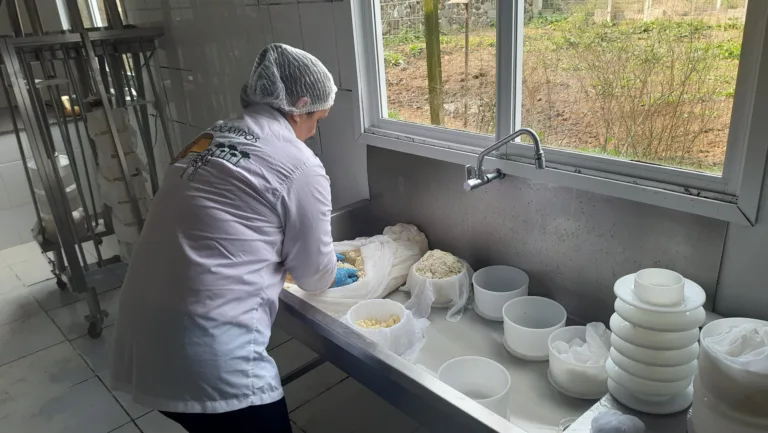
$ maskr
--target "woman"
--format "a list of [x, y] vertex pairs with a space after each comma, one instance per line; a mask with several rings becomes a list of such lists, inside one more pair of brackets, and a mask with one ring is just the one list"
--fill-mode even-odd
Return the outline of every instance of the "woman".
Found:
[[218, 122], [186, 147], [168, 171], [147, 218], [122, 289], [110, 371], [113, 389], [129, 393], [137, 404], [156, 409], [191, 432], [291, 432], [290, 424], [277, 367], [265, 350], [278, 307], [278, 299], [287, 271], [304, 290], [315, 292], [357, 281], [357, 271], [337, 268], [332, 244], [330, 220], [331, 208], [330, 183], [321, 163], [303, 142], [315, 134], [317, 121], [326, 117], [334, 101], [336, 89], [331, 75], [319, 60], [305, 52], [278, 43], [264, 48], [255, 62], [249, 82], [241, 90], [242, 118]]

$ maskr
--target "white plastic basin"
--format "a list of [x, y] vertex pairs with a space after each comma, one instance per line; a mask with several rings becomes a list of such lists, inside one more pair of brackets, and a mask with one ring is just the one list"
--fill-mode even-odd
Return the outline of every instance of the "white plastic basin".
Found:
[[510, 353], [519, 358], [534, 361], [543, 361], [549, 359], [549, 337], [557, 330], [564, 327], [567, 317], [565, 308], [555, 301], [548, 298], [529, 296], [509, 300], [503, 307], [504, 331], [505, 346]]
[[503, 321], [502, 311], [503, 307], [509, 300], [528, 295], [529, 276], [523, 271], [510, 266], [491, 266], [479, 270], [474, 275], [472, 279], [474, 287], [474, 308], [479, 315], [490, 320]]

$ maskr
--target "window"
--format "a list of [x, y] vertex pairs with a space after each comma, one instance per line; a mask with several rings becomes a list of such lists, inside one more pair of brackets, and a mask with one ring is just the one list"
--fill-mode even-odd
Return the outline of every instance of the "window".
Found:
[[[434, 11], [425, 11], [424, 0], [381, 0], [380, 6], [384, 64], [386, 81], [386, 116], [390, 119], [422, 124], [436, 124], [449, 128], [488, 134], [495, 134], [496, 98], [496, 50], [495, 1], [457, 3], [433, 2], [439, 7]], [[439, 60], [440, 74], [434, 75], [440, 79], [435, 85], [430, 81], [429, 66], [430, 55]], [[426, 29], [430, 19], [434, 20], [437, 36], [435, 45], [428, 46]], [[440, 90], [436, 104], [431, 103], [431, 91]], [[433, 122], [433, 115], [441, 120]]]
[[[766, 145], [749, 138], [751, 119], [758, 111], [757, 78], [766, 67], [761, 64], [768, 10], [764, 2], [741, 0], [464, 0], [368, 0], [356, 16], [366, 25], [358, 26], [357, 43], [369, 49], [363, 50], [365, 141], [374, 136], [403, 141], [468, 152], [483, 147], [523, 126], [535, 130], [543, 142], [551, 169], [605, 180], [718, 202], [697, 202], [709, 211], [694, 210], [712, 216], [722, 215], [722, 204], [730, 206], [727, 219], [755, 223], [759, 186], [744, 179], [762, 179], [764, 164], [744, 170], [751, 155], [764, 158]], [[499, 158], [520, 161], [531, 156], [530, 146], [515, 142]]]

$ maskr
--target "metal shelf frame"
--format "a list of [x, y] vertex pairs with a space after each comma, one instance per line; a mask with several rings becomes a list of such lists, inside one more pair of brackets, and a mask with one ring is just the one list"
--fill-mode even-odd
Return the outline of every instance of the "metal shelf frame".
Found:
[[[97, 110], [103, 110], [114, 147], [109, 152], [118, 156], [122, 178], [130, 179], [125, 149], [120, 140], [114, 110], [124, 110], [133, 115], [131, 124], [137, 127], [145, 155], [152, 196], [159, 187], [157, 167], [148, 105], [154, 105], [155, 139], [162, 133], [171, 161], [173, 156], [171, 135], [166, 118], [167, 101], [160, 94], [164, 85], [151, 66], [150, 61], [156, 50], [156, 40], [164, 34], [161, 28], [140, 28], [123, 25], [115, 0], [105, 0], [109, 28], [84, 28], [76, 0], [66, 0], [72, 29], [64, 32], [44, 32], [34, 0], [24, 0], [31, 23], [31, 34], [22, 29], [18, 0], [5, 0], [5, 4], [14, 36], [0, 38], [0, 58], [2, 62], [0, 81], [4, 88], [25, 173], [33, 199], [37, 222], [32, 234], [42, 251], [54, 253], [48, 259], [60, 288], [84, 294], [88, 305], [88, 334], [93, 338], [100, 337], [108, 312], [102, 309], [95, 288], [88, 283], [88, 274], [120, 262], [119, 257], [103, 258], [101, 251], [102, 238], [113, 233], [110, 207], [97, 202], [94, 196], [99, 175], [89, 167], [98, 167], [97, 149], [90, 137], [87, 113]], [[84, 215], [85, 228], [74, 216], [58, 164], [59, 153], [65, 153], [68, 158]], [[34, 185], [42, 185], [55, 228], [56, 238], [47, 238]], [[144, 218], [137, 198], [142, 197], [129, 181], [124, 183], [134, 219], [141, 230]], [[21, 132], [26, 135], [37, 170], [34, 174], [27, 166], [27, 154]], [[91, 241], [98, 261], [91, 265], [82, 245]], [[62, 97], [71, 98], [67, 111]], [[63, 144], [63, 149], [57, 149], [56, 140]], [[18, 120], [13, 106], [18, 107]]]

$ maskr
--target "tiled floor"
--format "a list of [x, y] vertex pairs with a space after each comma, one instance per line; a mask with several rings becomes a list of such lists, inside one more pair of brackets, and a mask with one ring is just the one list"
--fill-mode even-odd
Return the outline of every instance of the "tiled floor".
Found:
[[[0, 251], [0, 433], [184, 433], [181, 428], [155, 411], [132, 403], [127, 396], [111, 392], [104, 382], [108, 368], [108, 346], [111, 340], [121, 282], [117, 274], [103, 273], [90, 279], [97, 289], [103, 307], [111, 313], [101, 338], [94, 341], [87, 336], [83, 317], [88, 310], [81, 296], [59, 290], [42, 255], [34, 242]], [[287, 386], [285, 392], [295, 433], [343, 433], [354, 432], [411, 433], [419, 429], [417, 424], [337, 369], [326, 363]], [[293, 370], [315, 357], [314, 353], [282, 331], [276, 328], [268, 349], [283, 373]], [[114, 253], [115, 243], [108, 240], [104, 248], [106, 257]], [[95, 261], [93, 248], [86, 248], [86, 254]]]

